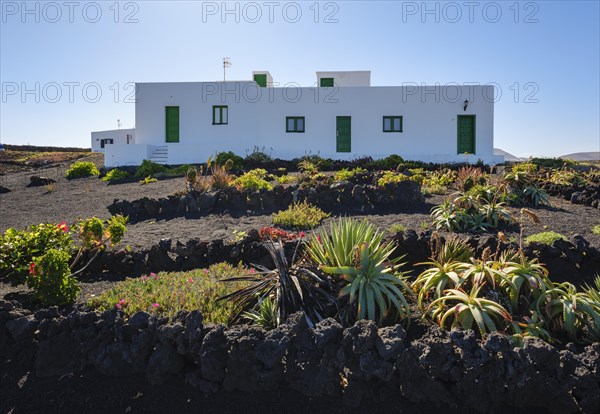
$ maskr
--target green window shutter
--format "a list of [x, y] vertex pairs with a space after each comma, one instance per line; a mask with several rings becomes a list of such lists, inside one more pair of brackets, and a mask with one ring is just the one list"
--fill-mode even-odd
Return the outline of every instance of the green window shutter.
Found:
[[254, 81], [261, 87], [267, 87], [267, 75], [265, 74], [254, 74]]
[[320, 81], [320, 87], [333, 87], [334, 85], [334, 78], [321, 78]]
[[286, 117], [286, 132], [289, 133], [304, 133], [305, 131], [305, 117]]
[[213, 125], [224, 125], [228, 124], [228, 106], [213, 106]]
[[170, 106], [165, 108], [166, 130], [166, 142], [179, 142], [179, 106]]

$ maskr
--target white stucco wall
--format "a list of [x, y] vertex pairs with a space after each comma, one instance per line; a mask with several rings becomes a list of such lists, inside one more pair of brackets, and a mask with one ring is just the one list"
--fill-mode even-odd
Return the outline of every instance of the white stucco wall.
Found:
[[91, 147], [93, 152], [105, 152], [105, 148], [111, 144], [106, 144], [104, 148], [101, 148], [101, 139], [113, 139], [113, 145], [122, 144], [127, 144], [127, 135], [131, 136], [130, 137], [129, 142], [131, 144], [135, 143], [135, 129], [118, 129], [114, 130], [99, 131], [91, 132]]
[[[202, 162], [216, 152], [230, 150], [242, 156], [251, 152], [255, 146], [278, 158], [294, 158], [310, 153], [337, 159], [353, 159], [364, 156], [378, 158], [397, 153], [405, 158], [433, 162], [465, 162], [465, 154], [457, 154], [457, 115], [476, 115], [476, 153], [469, 156], [469, 163], [481, 159], [487, 163], [500, 162], [500, 158], [493, 156], [493, 105], [494, 91], [492, 86], [413, 87], [267, 88], [258, 88], [254, 82], [208, 82], [204, 83], [137, 83], [135, 143], [168, 147], [168, 163], [173, 164]], [[352, 116], [351, 133], [352, 153], [336, 153], [336, 116]], [[165, 106], [180, 106], [180, 143], [165, 143]], [[403, 116], [403, 133], [383, 133], [382, 128], [382, 116]], [[212, 125], [212, 105], [226, 105], [230, 108], [228, 125]], [[285, 122], [286, 116], [305, 116], [305, 133], [286, 133]], [[464, 99], [470, 100], [467, 110], [463, 111]]]

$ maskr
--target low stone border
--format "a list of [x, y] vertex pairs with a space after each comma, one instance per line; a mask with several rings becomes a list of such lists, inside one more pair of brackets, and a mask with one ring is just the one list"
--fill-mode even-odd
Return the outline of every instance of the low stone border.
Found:
[[144, 198], [135, 201], [116, 200], [107, 208], [112, 215], [120, 214], [128, 216], [131, 222], [152, 218], [170, 218], [178, 216], [200, 216], [212, 213], [228, 212], [234, 214], [252, 214], [270, 212], [286, 209], [292, 202], [305, 200], [327, 211], [338, 211], [342, 207], [345, 212], [364, 212], [379, 208], [392, 208], [403, 204], [421, 203], [425, 200], [418, 183], [407, 180], [399, 183], [390, 184], [384, 189], [368, 184], [355, 184], [348, 181], [337, 182], [331, 185], [319, 185], [315, 187], [303, 188], [297, 185], [283, 186], [275, 186], [272, 191], [263, 190], [257, 191], [241, 190], [231, 187], [208, 193], [191, 192], [185, 195], [173, 195], [160, 199]]
[[572, 203], [576, 204], [580, 204], [600, 209], [600, 183], [590, 184], [583, 186], [562, 185], [556, 184], [544, 183], [543, 188], [548, 194], [568, 200]]
[[584, 412], [597, 413], [600, 409], [600, 342], [581, 349], [571, 344], [560, 350], [538, 339], [527, 339], [522, 348], [513, 348], [507, 337], [495, 332], [484, 341], [478, 340], [473, 331], [443, 331], [433, 326], [421, 337], [409, 343], [402, 325], [379, 328], [372, 322], [363, 320], [345, 329], [333, 319], [325, 319], [313, 329], [308, 327], [302, 314], [292, 314], [287, 323], [271, 331], [249, 326], [204, 325], [200, 312], [181, 312], [172, 321], [140, 312], [127, 319], [116, 309], [99, 314], [82, 308], [70, 310], [53, 307], [30, 314], [14, 308], [12, 303], [0, 301], [0, 348], [4, 357], [17, 356], [22, 360], [33, 360], [34, 373], [41, 377], [58, 376], [93, 367], [106, 376], [125, 376], [144, 373], [151, 384], [159, 384], [178, 375], [204, 393], [239, 390], [249, 392], [288, 387], [309, 396], [342, 396], [344, 404], [355, 406], [372, 398], [383, 401], [401, 397], [415, 403], [447, 407], [465, 407], [477, 412], [520, 410], [556, 413]]

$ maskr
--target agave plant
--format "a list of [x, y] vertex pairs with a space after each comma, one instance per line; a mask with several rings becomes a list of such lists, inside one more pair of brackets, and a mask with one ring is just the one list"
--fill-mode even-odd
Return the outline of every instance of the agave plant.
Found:
[[551, 206], [548, 194], [542, 189], [535, 185], [529, 185], [524, 187], [522, 192], [525, 199], [535, 206], [544, 205]]
[[331, 222], [329, 232], [325, 231], [318, 232], [307, 244], [307, 251], [311, 259], [320, 266], [336, 267], [343, 266], [350, 266], [354, 264], [356, 257], [356, 251], [363, 243], [368, 242], [371, 253], [376, 254], [380, 257], [389, 255], [394, 248], [393, 244], [382, 244], [384, 233], [380, 231], [366, 220], [360, 221], [350, 218], [341, 218]]
[[486, 223], [491, 227], [496, 228], [502, 223], [512, 224], [513, 218], [509, 211], [503, 206], [506, 205], [502, 202], [497, 202], [493, 200], [491, 201], [482, 203], [480, 207], [479, 206], [479, 211], [485, 218]]
[[458, 208], [455, 204], [448, 200], [444, 200], [444, 202], [438, 206], [431, 209], [431, 218], [436, 230], [457, 231], [462, 231], [464, 228], [464, 215], [461, 215], [462, 210]]
[[551, 335], [545, 328], [545, 321], [540, 317], [538, 312], [534, 310], [531, 313], [531, 317], [527, 316], [522, 316], [522, 322], [514, 321], [511, 324], [514, 334], [512, 336], [513, 341], [515, 341], [517, 346], [522, 346], [525, 338], [530, 337], [536, 337], [542, 339], [547, 342], [552, 342], [553, 340]]
[[477, 259], [471, 258], [471, 263], [464, 271], [463, 278], [470, 281], [474, 285], [482, 285], [488, 281], [494, 289], [503, 279], [506, 284], [506, 275], [498, 269], [495, 262], [482, 259]]
[[317, 268], [303, 267], [295, 264], [296, 249], [290, 265], [287, 259], [281, 241], [275, 241], [269, 240], [263, 244], [269, 253], [275, 265], [275, 269], [271, 270], [263, 266], [255, 265], [253, 266], [262, 271], [253, 275], [224, 279], [223, 282], [236, 281], [245, 281], [250, 283], [248, 286], [220, 298], [218, 300], [231, 300], [234, 305], [230, 322], [235, 322], [246, 312], [250, 311], [269, 297], [273, 296], [276, 316], [277, 325], [285, 322], [290, 314], [300, 311], [304, 312], [307, 323], [311, 327], [321, 320], [329, 316], [336, 307], [335, 294], [335, 287], [327, 276]]
[[474, 323], [483, 339], [487, 333], [497, 331], [500, 322], [511, 322], [511, 317], [508, 311], [499, 304], [489, 299], [479, 297], [479, 293], [483, 285], [474, 285], [469, 293], [467, 293], [461, 289], [450, 289], [445, 291], [443, 296], [433, 301], [428, 308], [426, 314], [431, 314], [431, 317], [438, 322], [441, 327], [445, 327], [448, 321], [452, 321], [450, 325], [451, 328], [458, 327], [465, 329], [472, 329]]
[[261, 326], [266, 329], [269, 330], [273, 329], [277, 327], [277, 315], [275, 305], [270, 296], [268, 296], [263, 298], [257, 305], [257, 309], [253, 309], [242, 314], [246, 318], [250, 320], [255, 324]]
[[356, 319], [368, 319], [376, 321], [380, 326], [388, 315], [391, 309], [395, 309], [400, 319], [407, 319], [410, 314], [410, 308], [404, 293], [411, 293], [403, 275], [396, 274], [397, 264], [390, 266], [389, 262], [396, 263], [397, 261], [391, 261], [390, 256], [395, 248], [382, 248], [377, 245], [372, 247], [366, 242], [362, 242], [355, 262], [352, 266], [322, 267], [325, 272], [340, 275], [347, 285], [342, 288], [339, 293], [341, 297], [347, 296], [349, 311], [344, 312], [343, 318], [347, 320]]
[[436, 299], [442, 297], [443, 293], [446, 288], [456, 288], [461, 286], [465, 281], [463, 273], [468, 267], [467, 263], [452, 261], [444, 263], [434, 260], [417, 264], [420, 265], [430, 265], [431, 267], [420, 274], [412, 284], [412, 289], [418, 292], [417, 302], [420, 309], [424, 309], [423, 304], [424, 299], [428, 298], [432, 290]]
[[[564, 329], [567, 333], [570, 339], [577, 342], [590, 342], [597, 341], [600, 337], [600, 314], [593, 304], [588, 295], [582, 292], [578, 292], [576, 287], [572, 283], [565, 282], [560, 284], [556, 284], [537, 299], [536, 304], [536, 310], [541, 314], [547, 317], [549, 326], [554, 330]], [[586, 335], [582, 338], [577, 334], [586, 329]]]
[[440, 241], [439, 237], [436, 232], [432, 238], [432, 242], [436, 242], [437, 245], [433, 254], [436, 261], [442, 264], [455, 261], [458, 262], [468, 262], [475, 254], [475, 250], [463, 240], [455, 236], [448, 237], [442, 244]]

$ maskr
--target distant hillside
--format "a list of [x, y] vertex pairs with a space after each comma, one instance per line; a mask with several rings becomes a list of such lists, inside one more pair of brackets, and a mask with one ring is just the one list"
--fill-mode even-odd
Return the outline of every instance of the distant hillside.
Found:
[[572, 160], [575, 161], [599, 161], [600, 159], [600, 152], [581, 152], [579, 153], [574, 153], [561, 156], [559, 158]]
[[524, 161], [528, 159], [524, 158], [517, 157], [503, 150], [498, 148], [494, 148], [494, 155], [503, 155], [506, 162], [507, 161]]

